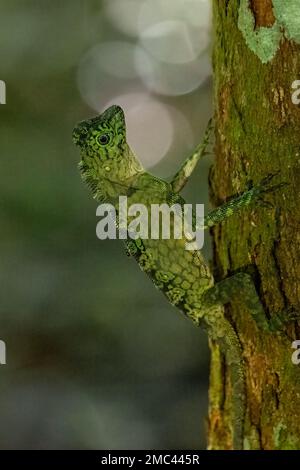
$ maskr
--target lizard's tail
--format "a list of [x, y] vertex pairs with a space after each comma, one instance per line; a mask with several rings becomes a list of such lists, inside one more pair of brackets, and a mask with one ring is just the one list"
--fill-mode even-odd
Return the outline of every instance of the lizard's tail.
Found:
[[225, 355], [229, 370], [232, 392], [232, 410], [233, 448], [236, 450], [243, 450], [244, 419], [245, 417], [245, 392], [245, 383], [244, 368], [241, 345], [237, 335], [235, 331], [228, 320], [224, 319], [224, 328], [226, 331], [225, 335], [219, 340], [219, 343], [222, 351]]
[[232, 400], [231, 404], [232, 410], [232, 422], [233, 444], [234, 450], [243, 450], [244, 423], [246, 402], [246, 393], [244, 367], [241, 345], [237, 335], [230, 323], [223, 315], [218, 317], [218, 330], [215, 334], [215, 328], [211, 328], [209, 324], [214, 325], [216, 311], [211, 311], [211, 318], [212, 322], [210, 322], [210, 314], [205, 316], [205, 322], [209, 330], [209, 335], [211, 339], [217, 342], [220, 347], [222, 353], [224, 354], [230, 375], [230, 379], [232, 392]]

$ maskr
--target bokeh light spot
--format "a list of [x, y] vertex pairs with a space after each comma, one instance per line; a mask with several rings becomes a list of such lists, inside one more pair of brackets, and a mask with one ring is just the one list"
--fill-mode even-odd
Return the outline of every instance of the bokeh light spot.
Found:
[[136, 37], [138, 34], [138, 20], [140, 12], [141, 7], [143, 3], [141, 0], [105, 0], [104, 5], [104, 10], [107, 17], [114, 26], [120, 31], [126, 35], [133, 37]]
[[136, 51], [137, 46], [128, 42], [112, 41], [108, 41], [96, 45], [87, 52], [81, 60], [78, 68], [77, 79], [79, 89], [85, 102], [94, 109], [99, 110], [104, 103], [112, 97], [120, 94], [134, 87], [134, 90], [145, 89], [145, 86], [139, 82], [135, 61]]
[[209, 41], [209, 36], [206, 31], [197, 31], [197, 43], [192, 36], [191, 31], [186, 22], [175, 20], [168, 20], [166, 21], [157, 23], [147, 28], [140, 36], [140, 40], [144, 48], [156, 58], [162, 61], [172, 63], [186, 63], [195, 60], [201, 51], [207, 48]]
[[211, 74], [211, 65], [209, 57], [207, 53], [202, 54], [200, 57], [193, 61], [185, 64], [175, 64], [162, 62], [156, 59], [146, 51], [140, 48], [136, 48], [135, 59], [136, 68], [142, 80], [150, 90], [156, 93], [164, 95], [175, 96], [186, 94], [191, 92], [199, 87]]

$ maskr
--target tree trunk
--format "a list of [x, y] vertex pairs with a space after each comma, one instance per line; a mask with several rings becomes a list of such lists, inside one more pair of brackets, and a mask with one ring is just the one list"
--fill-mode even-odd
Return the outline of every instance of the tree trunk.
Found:
[[[251, 181], [256, 183], [269, 174], [279, 172], [273, 182], [289, 182], [288, 186], [269, 195], [267, 199], [272, 203], [272, 207], [257, 206], [231, 218], [213, 230], [214, 264], [216, 282], [242, 269], [251, 273], [268, 317], [291, 308], [300, 311], [300, 210], [299, 199], [300, 177], [300, 109], [292, 100], [292, 83], [300, 77], [300, 19], [299, 0], [214, 0], [214, 95], [216, 140], [215, 151], [215, 162], [210, 175], [211, 194], [214, 205], [220, 205], [231, 195], [243, 192]], [[246, 412], [244, 434], [244, 449], [300, 449], [300, 367], [292, 363], [292, 342], [300, 337], [300, 331], [296, 322], [283, 327], [280, 333], [269, 334], [260, 331], [243, 305], [236, 298], [226, 309], [226, 314], [236, 329], [242, 346], [246, 378]], [[216, 344], [211, 344], [212, 357], [211, 362], [209, 428], [209, 449], [232, 449], [231, 386], [227, 367]]]

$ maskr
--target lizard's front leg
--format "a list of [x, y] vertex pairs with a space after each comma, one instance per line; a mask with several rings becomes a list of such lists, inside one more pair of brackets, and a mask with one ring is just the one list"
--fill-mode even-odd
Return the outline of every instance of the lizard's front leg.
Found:
[[189, 158], [188, 157], [173, 178], [171, 182], [172, 191], [175, 193], [179, 193], [183, 188], [189, 179], [197, 165], [200, 159], [206, 155], [206, 150], [209, 143], [211, 134], [213, 129], [212, 120], [210, 120], [207, 127], [203, 140], [196, 148]]
[[233, 197], [227, 202], [222, 205], [209, 213], [204, 219], [204, 228], [210, 228], [220, 223], [235, 214], [243, 210], [252, 205], [256, 200], [263, 205], [267, 205], [263, 198], [265, 194], [275, 191], [287, 185], [285, 183], [281, 183], [273, 185], [270, 184], [276, 174], [271, 174], [266, 177], [259, 183], [247, 191], [238, 196]]

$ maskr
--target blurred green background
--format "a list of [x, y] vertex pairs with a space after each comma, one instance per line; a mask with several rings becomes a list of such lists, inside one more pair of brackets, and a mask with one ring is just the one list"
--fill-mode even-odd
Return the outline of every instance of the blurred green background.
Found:
[[[201, 138], [211, 111], [211, 84], [209, 60], [210, 24], [209, 1], [203, 0], [42, 0], [2, 0], [0, 8], [0, 79], [6, 82], [8, 102], [0, 107], [1, 177], [1, 299], [0, 338], [6, 342], [8, 364], [0, 366], [0, 448], [5, 449], [118, 449], [197, 449], [205, 447], [205, 417], [207, 413], [208, 355], [206, 336], [172, 307], [132, 260], [126, 257], [121, 241], [99, 241], [96, 237], [96, 204], [81, 181], [77, 169], [79, 155], [71, 140], [72, 130], [77, 121], [93, 115], [112, 102], [124, 106], [128, 120], [130, 143], [153, 174], [169, 177]], [[184, 194], [189, 202], [207, 202], [207, 173], [211, 162], [208, 157], [200, 165]], [[206, 237], [205, 252], [210, 257], [209, 241]]]

